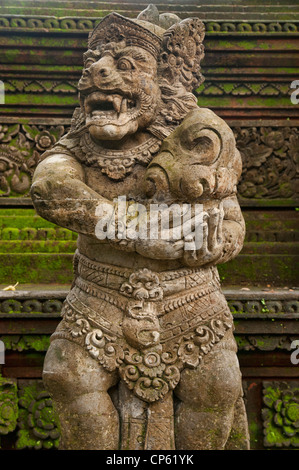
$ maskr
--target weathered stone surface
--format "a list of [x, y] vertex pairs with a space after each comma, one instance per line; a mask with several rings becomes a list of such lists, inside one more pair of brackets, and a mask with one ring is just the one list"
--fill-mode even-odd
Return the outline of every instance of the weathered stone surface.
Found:
[[[172, 17], [174, 24], [165, 31], [166, 18], [154, 15], [154, 24], [143, 19], [131, 20], [114, 13], [102, 20], [89, 36], [89, 48], [84, 57], [84, 69], [79, 84], [80, 108], [75, 110], [70, 132], [45, 153], [34, 174], [31, 195], [36, 209], [42, 217], [79, 234], [74, 264], [75, 279], [62, 309], [63, 318], [54, 334], [45, 360], [43, 378], [59, 416], [61, 428], [61, 449], [248, 449], [248, 435], [232, 316], [220, 287], [217, 265], [235, 257], [241, 250], [245, 234], [244, 222], [236, 196], [236, 186], [241, 174], [241, 160], [232, 130], [221, 119], [208, 109], [199, 108], [192, 92], [203, 80], [200, 69], [203, 52], [204, 26], [197, 18], [180, 21]], [[153, 226], [153, 208], [160, 210]], [[109, 390], [116, 387], [119, 393], [111, 397]], [[176, 400], [175, 413], [172, 400]]]

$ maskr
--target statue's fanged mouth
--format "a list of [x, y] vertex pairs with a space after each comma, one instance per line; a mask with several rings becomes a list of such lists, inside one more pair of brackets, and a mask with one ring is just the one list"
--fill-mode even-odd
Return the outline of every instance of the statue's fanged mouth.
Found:
[[129, 113], [130, 115], [134, 113], [137, 109], [137, 103], [135, 100], [119, 94], [107, 94], [100, 92], [95, 92], [87, 97], [84, 104], [86, 113], [89, 117], [98, 119], [101, 118], [111, 120], [117, 120], [121, 115]]

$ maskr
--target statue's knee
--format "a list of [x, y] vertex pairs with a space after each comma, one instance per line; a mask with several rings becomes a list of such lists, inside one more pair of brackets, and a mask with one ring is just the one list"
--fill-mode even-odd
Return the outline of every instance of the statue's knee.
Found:
[[76, 368], [74, 367], [71, 355], [71, 350], [75, 348], [73, 346], [69, 341], [63, 340], [55, 340], [50, 345], [45, 358], [43, 370], [43, 381], [46, 388], [53, 396], [53, 397], [63, 401], [67, 401], [76, 394], [74, 388], [78, 388], [82, 382], [76, 373]]
[[67, 340], [57, 339], [52, 342], [47, 352], [44, 363], [43, 374], [43, 381], [46, 388], [53, 397], [62, 401], [67, 401], [81, 395], [86, 393], [106, 391], [116, 383], [117, 379], [115, 375], [107, 373], [94, 359], [92, 359], [84, 349], [78, 345]]
[[211, 409], [222, 410], [230, 409], [234, 405], [240, 394], [241, 390], [241, 378], [238, 361], [235, 352], [231, 351], [218, 351], [214, 353], [195, 370], [185, 369], [182, 373], [180, 382], [175, 391], [178, 398], [183, 402], [200, 411]]

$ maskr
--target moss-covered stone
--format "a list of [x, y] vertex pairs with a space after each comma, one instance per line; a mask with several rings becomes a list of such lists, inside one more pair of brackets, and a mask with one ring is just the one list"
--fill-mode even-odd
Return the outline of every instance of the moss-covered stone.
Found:
[[17, 387], [17, 383], [15, 379], [11, 379], [4, 377], [0, 376], [0, 435], [5, 435], [13, 431], [16, 427], [18, 416], [18, 406]]
[[299, 447], [299, 382], [292, 383], [280, 382], [266, 382], [263, 392], [263, 401], [266, 406], [262, 411], [262, 415], [264, 420], [264, 445], [267, 447]]
[[73, 274], [73, 264], [72, 266], [73, 255], [62, 253], [58, 254], [52, 253], [47, 254], [43, 253], [17, 253], [1, 254], [0, 252], [0, 264], [1, 268], [0, 275], [0, 284], [13, 284], [17, 282], [22, 283], [54, 283], [69, 284], [72, 282]]
[[43, 448], [47, 449], [58, 448], [59, 440], [59, 433], [56, 416], [52, 405], [52, 401], [48, 393], [44, 389], [42, 382], [38, 380], [25, 380], [19, 382], [19, 413], [18, 426], [19, 424], [18, 438], [16, 444], [17, 449], [33, 448], [37, 450]]
[[32, 350], [40, 352], [45, 352], [48, 348], [50, 343], [50, 339], [49, 335], [5, 335], [0, 338], [4, 342], [6, 351], [10, 350], [17, 351], [21, 352], [22, 351]]

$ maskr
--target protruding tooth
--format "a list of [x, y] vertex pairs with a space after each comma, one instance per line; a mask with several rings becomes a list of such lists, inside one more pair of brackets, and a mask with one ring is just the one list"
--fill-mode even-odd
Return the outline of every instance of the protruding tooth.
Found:
[[125, 98], [123, 98], [121, 103], [121, 107], [120, 112], [122, 113], [127, 112], [128, 106], [127, 99]]
[[113, 98], [112, 102], [113, 104], [114, 110], [119, 114], [121, 110], [122, 98], [120, 95], [114, 95]]

